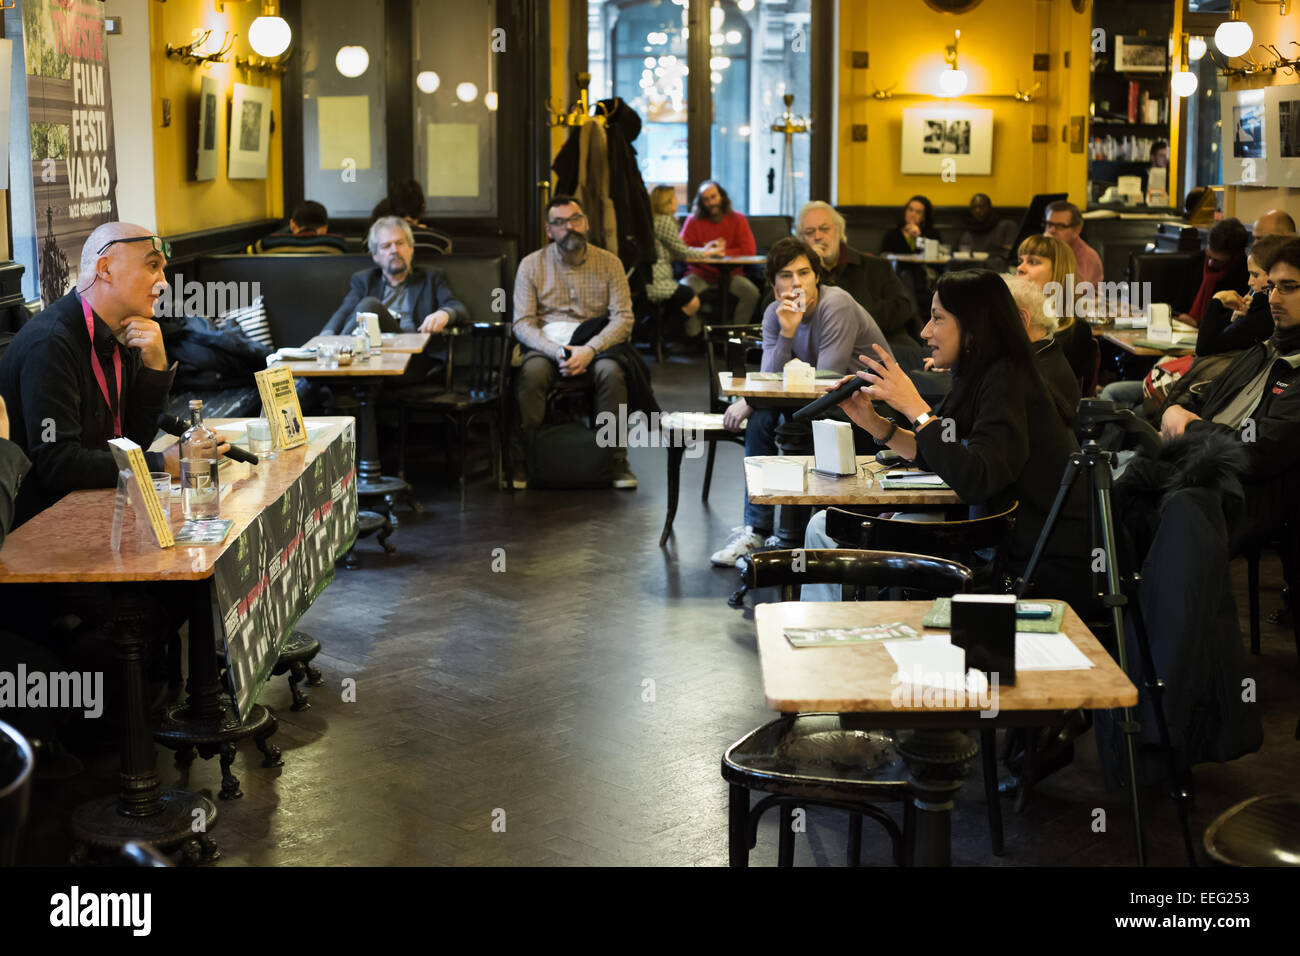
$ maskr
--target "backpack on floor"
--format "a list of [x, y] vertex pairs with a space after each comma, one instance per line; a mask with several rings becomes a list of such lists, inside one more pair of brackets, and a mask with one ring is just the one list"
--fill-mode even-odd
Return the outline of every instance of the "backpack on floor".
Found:
[[600, 446], [597, 442], [597, 432], [580, 422], [567, 422], [562, 424], [544, 425], [537, 430], [527, 450], [528, 487], [543, 489], [576, 489], [609, 488], [613, 481], [613, 448]]

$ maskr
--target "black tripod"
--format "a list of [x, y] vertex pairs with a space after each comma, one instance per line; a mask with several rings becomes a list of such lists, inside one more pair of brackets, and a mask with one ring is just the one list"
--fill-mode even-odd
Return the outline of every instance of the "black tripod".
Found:
[[[1124, 619], [1130, 593], [1133, 599], [1136, 642], [1142, 658], [1145, 685], [1153, 705], [1161, 745], [1169, 756], [1172, 796], [1176, 804], [1190, 865], [1197, 866], [1189, 819], [1191, 793], [1171, 744], [1163, 707], [1164, 683], [1157, 679], [1145, 625], [1138, 604], [1140, 577], [1137, 571], [1121, 578], [1114, 528], [1111, 500], [1112, 480], [1111, 453], [1100, 448], [1096, 439], [1101, 422], [1094, 422], [1084, 409], [1091, 403], [1085, 400], [1080, 406], [1079, 426], [1084, 438], [1081, 450], [1071, 454], [1056, 497], [1023, 575], [1016, 583], [1015, 592], [1018, 598], [1028, 588], [1061, 510], [1080, 473], [1085, 469], [1092, 489], [1090, 523], [1094, 548], [1100, 531], [1105, 564], [1106, 588], [1102, 598], [1110, 613], [1115, 636], [1118, 662], [1125, 674], [1129, 674]], [[1136, 763], [1136, 737], [1140, 729], [1132, 708], [1123, 707], [1120, 726], [1125, 736], [1129, 786], [1133, 809], [1138, 866], [1145, 866], [1145, 851]]]

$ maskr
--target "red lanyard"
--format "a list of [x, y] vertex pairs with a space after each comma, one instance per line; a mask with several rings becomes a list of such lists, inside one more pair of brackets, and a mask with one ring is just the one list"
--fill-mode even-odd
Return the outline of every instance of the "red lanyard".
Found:
[[116, 406], [111, 400], [108, 389], [104, 370], [94, 347], [95, 334], [92, 310], [84, 298], [80, 298], [91, 344], [92, 369], [101, 392], [113, 415], [114, 438], [123, 437], [121, 421], [122, 361], [119, 350], [114, 343], [113, 360], [118, 400]]

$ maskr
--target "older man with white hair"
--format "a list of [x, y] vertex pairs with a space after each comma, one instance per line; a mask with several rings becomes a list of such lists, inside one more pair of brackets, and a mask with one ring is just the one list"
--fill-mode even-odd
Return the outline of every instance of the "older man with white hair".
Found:
[[353, 273], [349, 290], [343, 302], [321, 331], [322, 335], [349, 334], [355, 325], [355, 314], [359, 311], [376, 312], [385, 331], [439, 333], [450, 325], [463, 325], [469, 322], [468, 309], [456, 298], [440, 269], [413, 266], [414, 240], [411, 226], [403, 219], [392, 215], [376, 219], [369, 230], [367, 245], [376, 266]]
[[[126, 437], [147, 448], [157, 432], [156, 420], [165, 406], [175, 370], [169, 369], [160, 328], [153, 318], [153, 306], [165, 284], [163, 270], [171, 246], [142, 226], [114, 221], [95, 228], [83, 246], [76, 286], [27, 323], [14, 338], [0, 363], [0, 395], [8, 408], [11, 437], [31, 461], [31, 471], [21, 485], [14, 505], [16, 526], [75, 489], [114, 487], [119, 470], [106, 442], [115, 437]], [[162, 469], [160, 456], [150, 466]]]
[[795, 233], [815, 249], [828, 273], [826, 284], [841, 287], [870, 314], [891, 345], [917, 346], [917, 341], [907, 329], [916, 310], [888, 261], [853, 249], [846, 243], [846, 224], [843, 216], [828, 203], [821, 201], [810, 201], [801, 208]]
[[1011, 274], [1003, 274], [1003, 278], [1011, 292], [1036, 358], [1040, 374], [1047, 388], [1058, 395], [1072, 412], [1069, 424], [1073, 429], [1074, 414], [1082, 397], [1079, 382], [1067, 360], [1061, 346], [1054, 337], [1057, 327], [1057, 319], [1047, 308], [1044, 293], [1036, 286], [1027, 280]]

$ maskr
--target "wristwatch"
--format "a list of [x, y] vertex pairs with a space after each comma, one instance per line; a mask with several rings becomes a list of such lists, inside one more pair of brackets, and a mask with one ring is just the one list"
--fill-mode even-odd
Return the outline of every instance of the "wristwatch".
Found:
[[935, 417], [929, 412], [924, 412], [913, 421], [913, 430], [914, 432], [918, 431]]

